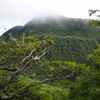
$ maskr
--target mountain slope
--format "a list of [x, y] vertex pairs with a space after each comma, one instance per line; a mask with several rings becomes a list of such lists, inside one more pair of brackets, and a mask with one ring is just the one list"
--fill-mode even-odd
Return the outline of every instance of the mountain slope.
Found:
[[[71, 18], [67, 18], [63, 16], [52, 16], [54, 17], [43, 18], [39, 18], [33, 19], [27, 23], [23, 26], [17, 26], [9, 30], [8, 32], [11, 32], [14, 36], [19, 38], [22, 34], [26, 34], [26, 36], [30, 36], [29, 35], [42, 39], [44, 35], [48, 36], [49, 37], [53, 37], [53, 39], [55, 43], [54, 45], [49, 51], [46, 55], [46, 59], [47, 58], [52, 61], [56, 59], [64, 61], [67, 60], [75, 61], [79, 63], [79, 62], [84, 63], [86, 61], [87, 55], [93, 52], [93, 49], [95, 49], [100, 41], [100, 28], [96, 26], [90, 26], [88, 22], [88, 20], [76, 19]], [[4, 32], [4, 36], [8, 37], [6, 32], [5, 34]]]

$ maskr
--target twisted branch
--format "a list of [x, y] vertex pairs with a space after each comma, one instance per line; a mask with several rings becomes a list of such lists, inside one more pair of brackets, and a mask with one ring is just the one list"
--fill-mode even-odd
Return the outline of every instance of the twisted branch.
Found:
[[76, 77], [75, 74], [76, 73], [73, 73], [69, 75], [63, 77], [55, 78], [46, 79], [40, 82], [31, 82], [18, 90], [10, 95], [9, 95], [7, 99], [4, 100], [11, 100], [11, 98], [12, 98], [21, 91], [26, 88], [31, 86], [40, 85], [41, 84], [50, 82], [56, 80], [64, 79], [69, 78]]
[[24, 58], [21, 62], [22, 63], [32, 55], [38, 48], [41, 44], [43, 42], [40, 42], [39, 46], [38, 44], [36, 48], [31, 51], [29, 55]]
[[6, 45], [4, 41], [1, 41], [4, 45], [12, 51], [15, 52], [14, 49], [13, 49]]
[[15, 37], [14, 39], [10, 33], [8, 33], [11, 38], [17, 45], [20, 49], [22, 49], [19, 44], [16, 40]]

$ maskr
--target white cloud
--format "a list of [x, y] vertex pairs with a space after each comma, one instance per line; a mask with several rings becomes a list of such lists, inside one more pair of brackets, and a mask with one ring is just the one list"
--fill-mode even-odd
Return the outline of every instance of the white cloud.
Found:
[[[39, 16], [46, 15], [50, 13], [57, 13], [63, 15], [67, 17], [82, 18], [89, 18], [88, 15], [88, 10], [91, 9], [100, 9], [99, 4], [100, 1], [98, 0], [0, 0], [0, 26], [7, 26], [7, 28], [10, 28], [14, 26], [14, 25], [21, 24], [23, 25], [24, 24], [28, 21], [35, 17], [35, 16]], [[0, 30], [3, 30], [1, 27]]]

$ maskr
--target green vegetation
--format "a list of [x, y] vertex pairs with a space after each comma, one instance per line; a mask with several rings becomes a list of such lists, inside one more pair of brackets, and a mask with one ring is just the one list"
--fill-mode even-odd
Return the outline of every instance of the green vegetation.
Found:
[[[8, 31], [9, 32], [13, 33], [13, 36], [17, 38], [21, 38], [19, 37], [25, 34], [25, 36], [30, 36], [28, 35], [35, 37], [39, 39], [42, 39], [48, 37], [52, 37], [55, 43], [46, 55], [47, 59], [50, 61], [52, 61], [56, 59], [59, 60], [64, 61], [68, 60], [70, 61], [74, 61], [78, 63], [85, 63], [87, 59], [87, 55], [93, 53], [93, 49], [96, 49], [98, 44], [100, 43], [100, 27], [88, 24], [88, 20], [77, 19], [62, 17], [64, 16], [58, 16], [58, 17], [54, 19], [55, 18], [48, 18], [44, 20], [46, 21], [41, 21], [44, 19], [34, 19], [30, 21], [23, 26], [17, 26], [13, 28]], [[4, 36], [8, 38], [9, 37], [7, 33], [5, 33]], [[51, 54], [52, 52], [52, 56], [51, 58]]]
[[[52, 62], [47, 61], [49, 60], [42, 59], [41, 61], [41, 57], [44, 56], [49, 47], [53, 44], [53, 40], [50, 39], [50, 38], [40, 41], [33, 37], [25, 37], [24, 33], [22, 39], [19, 40], [13, 37], [11, 33], [8, 33], [10, 37], [11, 40], [7, 41], [9, 42], [6, 42], [2, 40], [0, 43], [0, 56], [1, 54], [0, 63], [0, 98], [3, 99], [8, 100], [20, 98], [23, 96], [28, 99], [33, 99], [37, 98], [38, 99], [42, 99], [47, 98], [48, 94], [52, 100], [57, 98], [61, 99], [65, 98], [66, 94], [67, 94], [66, 90], [61, 89], [63, 88], [61, 87], [59, 88], [54, 85], [56, 83], [52, 83], [52, 86], [49, 87], [54, 88], [58, 90], [56, 91], [52, 89], [49, 89], [48, 92], [46, 90], [46, 96], [42, 90], [42, 88], [37, 88], [35, 93], [33, 92], [35, 89], [34, 88], [41, 84], [51, 82], [55, 80], [67, 79], [72, 78], [72, 80], [74, 79], [82, 73], [83, 73], [85, 69], [85, 65], [83, 64], [77, 64], [74, 62], [67, 61], [65, 62], [60, 61], [56, 60]], [[23, 91], [28, 91], [28, 93], [25, 92], [25, 94], [20, 94], [21, 92], [23, 93]], [[39, 90], [38, 95], [37, 94], [37, 89]], [[33, 86], [33, 91], [32, 90], [31, 86], [32, 87]], [[29, 96], [31, 93], [32, 97]], [[49, 85], [46, 84], [46, 86], [49, 86]], [[45, 90], [44, 86], [43, 89], [44, 90]], [[55, 93], [51, 93], [51, 91], [53, 92]], [[64, 94], [62, 93], [64, 90]], [[59, 85], [61, 85], [60, 82]], [[36, 95], [36, 97], [33, 96]], [[60, 96], [59, 93], [61, 94]], [[50, 95], [49, 93], [50, 91]]]
[[[10, 30], [1, 37], [0, 46], [0, 100], [99, 100], [100, 98], [100, 44], [99, 46], [100, 41], [99, 37], [100, 35], [99, 30], [100, 32], [100, 28], [97, 26], [92, 25], [92, 26], [89, 25], [87, 20], [75, 19], [70, 19], [63, 17], [58, 17], [57, 20], [50, 18], [45, 21], [31, 20], [33, 21], [28, 22], [25, 26], [21, 26], [15, 27], [14, 28]], [[14, 33], [12, 34], [8, 33], [10, 32]], [[95, 48], [94, 53], [93, 52], [93, 48], [94, 50]], [[98, 44], [98, 48], [97, 47]]]
[[[44, 54], [42, 48], [46, 47], [46, 48], [54, 42], [51, 39], [43, 40], [41, 46], [40, 45], [41, 41], [37, 41], [37, 39], [32, 37], [24, 37], [24, 34], [21, 43], [18, 39], [13, 38], [11, 34], [9, 34], [11, 38], [12, 41], [7, 42], [1, 41], [0, 46], [1, 47], [0, 54], [1, 55], [0, 62], [0, 99], [3, 100], [28, 100], [78, 100], [99, 100], [100, 96], [100, 84], [99, 86], [100, 80], [100, 45], [94, 52], [94, 53], [89, 55], [88, 57], [88, 61], [87, 65], [83, 64], [76, 64], [75, 62], [67, 61], [64, 62], [57, 60], [50, 62], [44, 59], [40, 60], [38, 59], [37, 61], [36, 57], [37, 55], [41, 55], [40, 56]], [[27, 45], [29, 48], [29, 52], [32, 52], [32, 49], [37, 51], [32, 54], [31, 54], [29, 58], [28, 53]], [[34, 42], [30, 45], [30, 48], [29, 45], [30, 42]], [[38, 48], [34, 44], [39, 45]], [[24, 43], [23, 41], [24, 38]], [[24, 50], [27, 49], [26, 51]]]
[[81, 76], [77, 78], [76, 82], [73, 84], [72, 85], [70, 88], [70, 91], [68, 96], [69, 98], [69, 100], [99, 100], [100, 98], [100, 47], [96, 50], [95, 50], [94, 54], [89, 55], [88, 59], [89, 61], [89, 67], [88, 65], [87, 70], [84, 74], [84, 75]]

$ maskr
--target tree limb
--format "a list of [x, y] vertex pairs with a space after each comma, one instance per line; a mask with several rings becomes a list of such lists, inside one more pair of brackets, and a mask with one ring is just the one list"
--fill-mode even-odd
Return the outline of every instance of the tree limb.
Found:
[[24, 38], [25, 34], [23, 34], [22, 42], [22, 46], [24, 46]]
[[31, 51], [29, 55], [24, 58], [21, 62], [22, 63], [32, 55], [38, 48], [41, 44], [41, 42], [36, 48]]
[[29, 77], [33, 77], [37, 74], [32, 74], [34, 75], [28, 75], [19, 80], [12, 82], [10, 83], [13, 83], [21, 81]]
[[4, 41], [1, 41], [4, 45], [12, 51], [15, 52], [15, 50], [6, 45]]
[[22, 49], [19, 44], [16, 40], [15, 37], [14, 39], [10, 33], [8, 33], [11, 38], [17, 45], [20, 49]]
[[11, 71], [16, 71], [17, 69], [18, 68], [10, 69], [8, 67], [2, 68], [0, 66], [0, 70], [4, 70]]
[[76, 77], [75, 74], [76, 73], [73, 73], [69, 75], [63, 77], [55, 78], [46, 79], [40, 82], [31, 82], [18, 90], [10, 95], [9, 95], [7, 99], [4, 100], [11, 100], [11, 98], [12, 98], [21, 91], [26, 88], [31, 86], [40, 85], [41, 84], [50, 82], [56, 80], [64, 79], [69, 78]]
[[40, 60], [41, 57], [45, 55], [47, 47], [46, 49], [45, 47], [43, 54], [42, 53], [39, 57], [38, 54], [36, 57], [32, 57], [32, 60]]
[[25, 49], [29, 49], [29, 47], [30, 47], [32, 43], [29, 43], [28, 47]]

